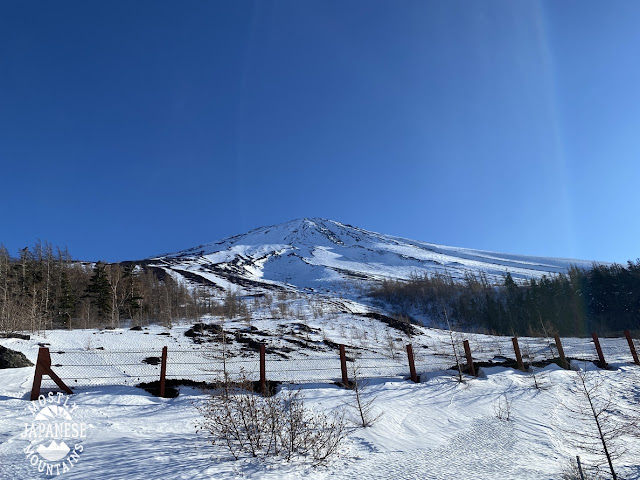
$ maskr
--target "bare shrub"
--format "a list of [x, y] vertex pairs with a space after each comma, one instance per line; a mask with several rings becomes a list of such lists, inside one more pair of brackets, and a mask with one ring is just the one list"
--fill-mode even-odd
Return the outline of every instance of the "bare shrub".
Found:
[[576, 374], [575, 383], [571, 390], [572, 396], [562, 403], [569, 413], [571, 426], [565, 427], [565, 431], [570, 434], [574, 444], [582, 450], [595, 456], [598, 460], [596, 467], [607, 465], [613, 479], [617, 479], [617, 474], [614, 467], [614, 462], [626, 454], [628, 445], [624, 437], [638, 436], [638, 429], [640, 425], [640, 417], [635, 412], [627, 413], [623, 411], [620, 399], [614, 397], [613, 393], [605, 391], [605, 377], [601, 374], [580, 369]]
[[316, 319], [323, 316], [324, 315], [324, 311], [321, 302], [314, 300], [310, 302], [311, 309], [313, 317], [314, 318]]
[[512, 418], [512, 400], [504, 393], [494, 402], [493, 407], [496, 418], [502, 421], [510, 421]]
[[574, 459], [569, 459], [560, 476], [560, 480], [599, 480], [603, 478], [597, 470], [586, 468], [580, 461], [580, 457], [578, 456]]
[[262, 298], [262, 303], [265, 308], [270, 308], [273, 302], [273, 296], [266, 292]]
[[524, 341], [521, 346], [523, 362], [529, 365], [528, 371], [529, 375], [533, 382], [533, 385], [536, 390], [544, 390], [550, 387], [547, 375], [540, 368], [539, 370], [533, 365], [535, 361], [535, 355], [531, 349], [530, 342]]
[[395, 359], [397, 354], [400, 347], [396, 342], [396, 340], [390, 327], [385, 328], [385, 340], [388, 354], [391, 358]]
[[263, 460], [270, 458], [281, 459], [288, 461], [309, 461], [314, 465], [323, 464], [338, 453], [339, 449], [347, 434], [347, 430], [343, 413], [339, 412], [328, 415], [306, 407], [300, 390], [287, 390], [271, 397], [263, 397], [250, 391], [250, 383], [245, 381], [241, 384], [227, 384], [218, 392], [214, 392], [203, 405], [198, 407], [202, 417], [196, 429], [208, 432], [212, 444], [224, 446], [236, 460], [245, 457], [251, 457]]
[[282, 301], [277, 304], [277, 305], [280, 317], [281, 318], [285, 318], [290, 315], [289, 314], [289, 308], [288, 304]]
[[364, 428], [371, 426], [381, 417], [382, 413], [375, 413], [373, 408], [377, 397], [369, 395], [366, 390], [369, 385], [369, 381], [362, 378], [361, 369], [356, 360], [351, 363], [350, 370], [352, 381], [350, 385], [354, 394], [352, 400], [348, 405], [357, 411], [357, 419], [354, 423]]

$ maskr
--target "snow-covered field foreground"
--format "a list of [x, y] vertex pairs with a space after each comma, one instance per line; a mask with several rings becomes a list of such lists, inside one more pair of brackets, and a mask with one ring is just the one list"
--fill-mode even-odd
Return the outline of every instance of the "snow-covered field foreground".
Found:
[[[421, 368], [421, 383], [415, 384], [401, 377], [374, 378], [363, 392], [372, 401], [373, 412], [382, 416], [369, 428], [352, 427], [338, 457], [325, 466], [315, 467], [303, 463], [263, 462], [251, 459], [233, 460], [223, 447], [211, 445], [204, 433], [195, 433], [200, 415], [197, 408], [208, 396], [197, 389], [182, 387], [178, 398], [161, 399], [133, 386], [96, 386], [73, 389], [76, 393], [69, 397], [74, 422], [86, 424], [86, 434], [76, 463], [59, 478], [145, 479], [149, 478], [222, 479], [242, 478], [277, 479], [373, 478], [388, 479], [556, 479], [578, 454], [585, 465], [592, 465], [597, 459], [578, 448], [577, 442], [596, 427], [591, 416], [577, 417], [570, 411], [586, 401], [574, 391], [579, 375], [552, 365], [536, 370], [535, 380], [544, 387], [536, 390], [533, 375], [501, 367], [483, 368], [479, 378], [466, 377], [460, 384], [452, 371]], [[34, 368], [0, 369], [0, 479], [51, 478], [30, 464], [25, 449], [29, 444], [23, 433], [34, 417], [29, 398]], [[612, 370], [598, 370], [592, 363], [574, 362], [574, 368], [588, 370], [587, 382], [604, 381], [595, 396], [598, 403], [611, 397], [614, 401], [608, 412], [615, 421], [640, 412], [640, 368], [630, 363], [623, 338], [603, 342]], [[47, 338], [0, 340], [0, 344], [23, 352], [34, 362], [38, 341], [50, 342], [51, 348], [86, 349], [126, 347], [133, 343], [148, 348], [169, 344], [170, 348], [185, 347], [182, 327], [173, 327], [171, 336], [157, 336], [160, 327], [152, 327], [149, 332], [113, 331], [48, 332]], [[326, 412], [342, 409], [354, 419], [353, 392], [329, 383], [309, 383], [302, 386], [306, 406]], [[620, 478], [640, 478], [640, 439], [626, 433], [612, 441], [629, 451], [614, 463]], [[412, 338], [414, 346], [434, 346], [437, 339], [445, 345], [448, 332], [425, 328], [422, 335]], [[477, 350], [507, 349], [506, 339], [478, 335], [470, 337]], [[567, 351], [591, 349], [587, 340], [566, 339]], [[340, 336], [339, 326], [330, 335]]]

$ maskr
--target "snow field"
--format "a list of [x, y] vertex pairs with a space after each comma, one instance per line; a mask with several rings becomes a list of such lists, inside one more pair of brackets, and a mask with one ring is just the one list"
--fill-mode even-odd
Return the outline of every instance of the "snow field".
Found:
[[[362, 356], [383, 356], [407, 363], [402, 345], [413, 343], [421, 383], [414, 384], [396, 371], [383, 378], [372, 378], [364, 395], [374, 399], [373, 412], [382, 414], [378, 422], [368, 429], [352, 428], [339, 458], [326, 467], [313, 468], [297, 463], [261, 463], [248, 459], [233, 461], [221, 447], [212, 447], [203, 434], [196, 434], [195, 425], [199, 417], [195, 406], [206, 399], [206, 393], [182, 386], [179, 398], [159, 399], [135, 387], [123, 385], [74, 386], [73, 400], [78, 406], [78, 418], [91, 426], [82, 459], [65, 478], [164, 478], [217, 479], [250, 478], [260, 479], [329, 478], [440, 479], [459, 478], [492, 479], [556, 479], [569, 460], [579, 453], [586, 464], [594, 460], [576, 449], [563, 426], [570, 421], [563, 403], [569, 398], [576, 374], [553, 365], [534, 371], [542, 389], [535, 389], [533, 374], [500, 367], [483, 368], [478, 378], [465, 377], [463, 384], [455, 381], [455, 372], [446, 369], [454, 365], [449, 332], [419, 327], [420, 334], [411, 338], [372, 319], [333, 313], [305, 321], [311, 333], [283, 326], [280, 319], [261, 318], [252, 322], [253, 327], [272, 336], [260, 337], [272, 345], [287, 345], [286, 337], [308, 342], [310, 348], [297, 348], [286, 361], [277, 355], [268, 355], [267, 366], [280, 362], [285, 366], [313, 358], [321, 362], [337, 362], [337, 353], [330, 348], [312, 349], [324, 339], [359, 347]], [[104, 359], [121, 349], [159, 354], [165, 344], [170, 351], [192, 350], [194, 357], [211, 345], [195, 345], [184, 333], [189, 326], [179, 325], [169, 329], [153, 325], [142, 331], [118, 330], [52, 331], [29, 340], [1, 339], [0, 344], [23, 352], [35, 362], [39, 342], [49, 342], [51, 351], [62, 350]], [[26, 441], [19, 436], [30, 417], [28, 397], [34, 368], [0, 370], [0, 479], [43, 478], [28, 464], [23, 451]], [[591, 363], [574, 362], [574, 368], [587, 368], [604, 377], [607, 388], [616, 396], [619, 414], [638, 412], [640, 400], [640, 368], [630, 364], [630, 355], [625, 339], [600, 339], [612, 371], [597, 370]], [[315, 378], [307, 371], [308, 383], [302, 384], [306, 405], [326, 412], [344, 408], [353, 417], [353, 392], [323, 381], [326, 372]], [[514, 358], [510, 337], [453, 333], [454, 341], [460, 350], [462, 338], [469, 339], [475, 361], [486, 361], [498, 356]], [[640, 446], [637, 439], [627, 438], [628, 455], [618, 463], [622, 478], [640, 478]], [[596, 359], [591, 339], [562, 339], [567, 357]], [[549, 343], [546, 339], [520, 338], [521, 349], [535, 359], [549, 358]], [[511, 402], [511, 421], [497, 419], [496, 406], [505, 397]], [[257, 354], [244, 352], [235, 343], [229, 348], [243, 362]], [[224, 322], [225, 331], [248, 330], [242, 321]], [[587, 417], [579, 428], [592, 428]], [[104, 369], [114, 369], [106, 360]], [[286, 384], [280, 388], [299, 388]]]
[[[420, 385], [405, 381], [372, 381], [364, 395], [375, 397], [374, 411], [383, 415], [371, 428], [353, 428], [339, 458], [327, 467], [312, 468], [301, 464], [261, 463], [247, 459], [233, 462], [222, 448], [210, 446], [204, 435], [194, 432], [198, 415], [195, 405], [205, 400], [205, 393], [183, 387], [180, 397], [173, 399], [159, 399], [133, 387], [96, 387], [74, 395], [79, 420], [90, 424], [82, 459], [65, 478], [183, 478], [206, 479], [256, 478], [313, 479], [344, 478], [425, 478], [532, 479], [557, 478], [566, 460], [576, 454], [560, 427], [566, 415], [560, 401], [567, 396], [574, 373], [550, 366], [543, 371], [547, 388], [536, 391], [529, 375], [500, 367], [485, 369], [481, 377], [458, 383], [447, 373], [425, 375]], [[25, 396], [29, 389], [32, 368], [2, 371], [3, 384], [0, 394], [0, 455], [3, 459], [0, 478], [38, 478], [22, 454], [25, 441], [19, 437], [24, 423], [31, 419]], [[356, 413], [347, 405], [352, 402], [352, 392], [332, 385], [312, 384], [303, 387], [306, 405], [326, 411], [346, 408], [348, 416]], [[601, 372], [619, 392], [622, 407], [635, 408], [640, 397], [637, 368], [625, 366], [613, 372]], [[619, 465], [626, 478], [638, 478], [640, 467], [634, 459], [640, 458], [640, 446], [630, 438], [628, 459]], [[496, 419], [495, 404], [502, 395], [507, 395], [512, 403], [511, 421]], [[584, 428], [591, 427], [585, 418]]]

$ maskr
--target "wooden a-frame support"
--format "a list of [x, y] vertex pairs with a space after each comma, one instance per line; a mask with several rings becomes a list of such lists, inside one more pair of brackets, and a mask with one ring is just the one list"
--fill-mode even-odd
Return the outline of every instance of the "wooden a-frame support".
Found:
[[63, 390], [68, 394], [73, 394], [72, 390], [51, 370], [51, 359], [49, 349], [46, 347], [40, 347], [36, 364], [34, 377], [30, 400], [32, 401], [37, 400], [40, 395], [40, 390], [42, 378], [43, 375], [47, 375]]

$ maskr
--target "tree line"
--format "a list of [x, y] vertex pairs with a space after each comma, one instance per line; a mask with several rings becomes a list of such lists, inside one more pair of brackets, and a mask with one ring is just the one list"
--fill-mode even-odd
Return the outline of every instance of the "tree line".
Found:
[[437, 322], [449, 317], [454, 320], [459, 328], [474, 329], [502, 335], [549, 335], [553, 334], [585, 336], [594, 331], [605, 333], [640, 329], [640, 259], [623, 266], [618, 264], [608, 265], [594, 264], [590, 270], [571, 266], [567, 274], [560, 274], [516, 282], [508, 272], [504, 275], [502, 283], [490, 282], [485, 274], [467, 273], [464, 279], [456, 281], [450, 275], [440, 274], [415, 276], [407, 281], [386, 280], [372, 290], [371, 295], [404, 315], [423, 314]]
[[238, 310], [238, 301], [232, 296], [220, 304], [212, 298], [208, 288], [189, 288], [174, 279], [162, 269], [141, 263], [78, 262], [73, 260], [67, 249], [55, 248], [50, 244], [38, 241], [34, 246], [21, 249], [15, 258], [0, 244], [0, 332], [11, 332], [25, 330], [34, 332], [57, 328], [68, 328], [121, 327], [125, 321], [133, 325], [140, 325], [156, 322], [169, 326], [178, 319], [197, 319], [205, 313], [219, 314], [229, 309]]

